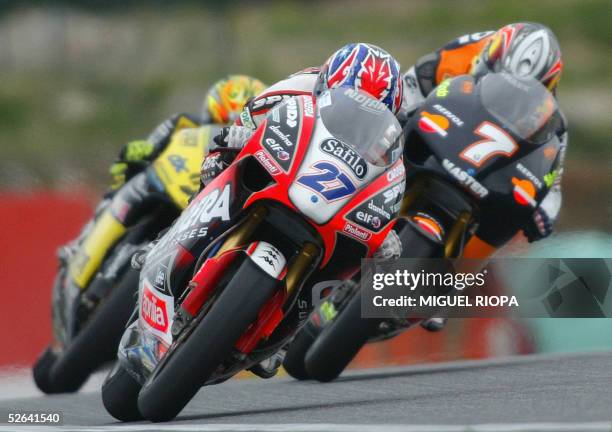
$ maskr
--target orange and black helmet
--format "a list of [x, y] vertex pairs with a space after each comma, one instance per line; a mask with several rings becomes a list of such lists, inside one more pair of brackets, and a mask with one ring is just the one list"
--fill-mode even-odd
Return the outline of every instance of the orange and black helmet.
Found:
[[256, 96], [266, 88], [266, 85], [257, 79], [246, 75], [231, 75], [216, 82], [210, 89], [205, 98], [203, 110], [204, 117], [208, 116], [213, 123], [220, 124], [228, 124], [237, 119], [248, 100]]
[[550, 29], [542, 24], [525, 22], [507, 25], [497, 31], [474, 59], [472, 64], [471, 73], [476, 76], [481, 76], [491, 71], [496, 72], [504, 71], [518, 77], [531, 77], [537, 79], [551, 91], [555, 90], [562, 72], [563, 64], [558, 40]]

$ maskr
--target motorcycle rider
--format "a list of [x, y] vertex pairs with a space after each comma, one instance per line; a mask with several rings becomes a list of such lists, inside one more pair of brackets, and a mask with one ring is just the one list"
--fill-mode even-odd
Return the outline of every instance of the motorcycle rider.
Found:
[[[453, 40], [437, 50], [421, 57], [416, 63], [404, 73], [404, 100], [402, 108], [404, 115], [409, 115], [417, 109], [431, 92], [444, 80], [463, 74], [470, 74], [478, 78], [490, 72], [506, 72], [518, 77], [531, 77], [537, 79], [555, 95], [563, 68], [559, 43], [553, 32], [547, 27], [538, 23], [525, 22], [506, 25], [497, 31], [487, 31], [464, 35]], [[538, 241], [550, 235], [561, 208], [561, 178], [568, 139], [564, 116], [564, 121], [557, 132], [561, 145], [553, 176], [552, 186], [540, 205], [534, 211], [532, 217], [522, 229], [529, 242]], [[433, 318], [422, 323], [423, 327], [431, 331], [441, 330], [447, 320], [439, 318]]]
[[[506, 25], [497, 31], [487, 31], [462, 36], [450, 42], [434, 52], [421, 57], [403, 76], [405, 85], [403, 109], [407, 112], [412, 112], [421, 105], [430, 92], [446, 79], [459, 75], [468, 73], [480, 77], [491, 71], [496, 72], [503, 71], [519, 77], [531, 77], [537, 79], [555, 95], [563, 67], [559, 43], [553, 32], [547, 27], [538, 23], [525, 22]], [[557, 133], [561, 142], [561, 146], [554, 184], [540, 206], [534, 211], [532, 220], [524, 228], [524, 232], [529, 242], [537, 241], [551, 234], [561, 206], [561, 189], [560, 185], [563, 161], [568, 141], [566, 124], [562, 124]]]
[[[288, 98], [301, 95], [319, 95], [328, 89], [342, 86], [346, 86], [364, 91], [384, 103], [394, 114], [398, 116], [403, 98], [403, 81], [400, 74], [400, 64], [388, 52], [377, 46], [367, 43], [350, 43], [335, 51], [321, 67], [313, 67], [300, 71], [273, 85], [247, 103], [239, 118], [232, 126], [224, 128], [214, 140], [218, 147], [241, 149], [265, 117], [267, 112], [279, 103]], [[231, 163], [231, 159], [222, 160], [224, 155], [211, 149], [202, 166], [201, 187], [206, 185]], [[284, 357], [282, 349], [274, 356], [250, 368], [251, 372], [263, 378], [268, 378], [275, 375]]]
[[[214, 138], [218, 146], [238, 149], [242, 148], [265, 117], [266, 113], [277, 104], [290, 97], [302, 95], [319, 95], [327, 89], [342, 86], [349, 86], [368, 93], [382, 102], [395, 114], [399, 113], [403, 98], [403, 81], [400, 75], [400, 65], [389, 53], [377, 46], [366, 43], [349, 43], [333, 53], [321, 67], [313, 67], [300, 71], [273, 85], [247, 104], [237, 120], [232, 126], [222, 129], [221, 134]], [[205, 183], [219, 173], [211, 173], [204, 163], [201, 177]], [[210, 157], [215, 157], [212, 151]]]
[[[555, 92], [563, 67], [558, 41], [550, 29], [540, 23], [518, 23], [505, 26], [496, 32], [490, 31], [461, 36], [433, 53], [424, 56], [404, 74], [404, 88], [401, 109], [388, 105], [402, 121], [421, 105], [428, 94], [444, 80], [459, 75], [469, 73], [479, 77], [491, 71], [505, 71], [520, 77], [529, 76], [540, 80], [551, 92]], [[222, 134], [214, 139], [221, 145], [239, 148], [246, 142], [267, 111], [285, 98], [293, 95], [319, 93], [324, 87], [329, 76], [333, 86], [339, 77], [344, 78], [343, 84], [350, 81], [343, 72], [349, 63], [356, 64], [356, 73], [360, 74], [361, 64], [354, 62], [353, 43], [334, 53], [322, 68], [312, 68], [298, 73], [274, 85], [248, 104], [237, 122], [229, 128], [223, 129]], [[558, 132], [561, 145], [551, 189], [523, 230], [530, 242], [541, 239], [551, 234], [553, 225], [558, 216], [561, 204], [561, 190], [560, 185], [562, 166], [568, 139], [564, 123]], [[400, 256], [401, 244], [393, 231], [376, 255], [381, 256]], [[442, 328], [443, 320], [433, 319], [422, 323], [427, 330], [436, 330]], [[203, 178], [210, 178], [207, 170], [203, 168]]]
[[104, 247], [110, 248], [122, 235], [126, 227], [133, 224], [157, 202], [155, 193], [159, 191], [154, 181], [144, 174], [140, 175], [164, 150], [175, 135], [187, 129], [198, 128], [202, 139], [209, 140], [219, 132], [221, 126], [229, 124], [235, 120], [248, 100], [261, 92], [266, 87], [260, 80], [244, 75], [230, 75], [213, 84], [205, 97], [200, 117], [185, 113], [175, 114], [156, 127], [146, 140], [137, 140], [126, 143], [122, 148], [117, 159], [109, 169], [112, 179], [112, 183], [103, 200], [97, 208], [93, 219], [84, 228], [78, 238], [58, 250], [60, 261], [64, 263], [81, 261], [80, 259], [70, 260], [71, 256], [79, 253], [79, 246], [82, 241], [87, 241], [88, 235], [96, 226], [99, 216], [109, 207], [112, 217], [110, 222], [115, 229], [109, 230]]

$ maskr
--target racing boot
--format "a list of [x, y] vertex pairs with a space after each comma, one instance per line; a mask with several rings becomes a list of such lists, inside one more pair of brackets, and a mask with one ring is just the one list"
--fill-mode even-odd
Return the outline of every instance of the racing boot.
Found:
[[261, 378], [268, 379], [273, 377], [277, 374], [278, 370], [282, 364], [287, 351], [283, 348], [268, 358], [255, 365], [248, 369], [251, 372]]
[[448, 318], [438, 317], [433, 317], [428, 319], [421, 322], [421, 327], [426, 330], [432, 332], [437, 332], [443, 329], [447, 322]]

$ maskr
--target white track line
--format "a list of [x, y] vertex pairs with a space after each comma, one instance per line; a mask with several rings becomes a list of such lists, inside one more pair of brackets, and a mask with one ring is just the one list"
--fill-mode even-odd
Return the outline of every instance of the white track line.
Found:
[[42, 432], [51, 431], [74, 432], [138, 432], [151, 431], [192, 432], [612, 432], [612, 422], [588, 422], [586, 423], [518, 423], [463, 425], [407, 425], [391, 424], [387, 425], [331, 424], [193, 424], [178, 425], [170, 423], [106, 426], [33, 426], [29, 425], [17, 426], [0, 426], [0, 432]]

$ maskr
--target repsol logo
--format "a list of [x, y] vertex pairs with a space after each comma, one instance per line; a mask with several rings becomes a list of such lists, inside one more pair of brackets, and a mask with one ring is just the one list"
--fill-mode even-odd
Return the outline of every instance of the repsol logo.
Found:
[[340, 141], [331, 138], [323, 141], [320, 146], [322, 151], [344, 162], [351, 170], [357, 178], [362, 179], [367, 175], [368, 169], [367, 163], [353, 150], [348, 146]]

